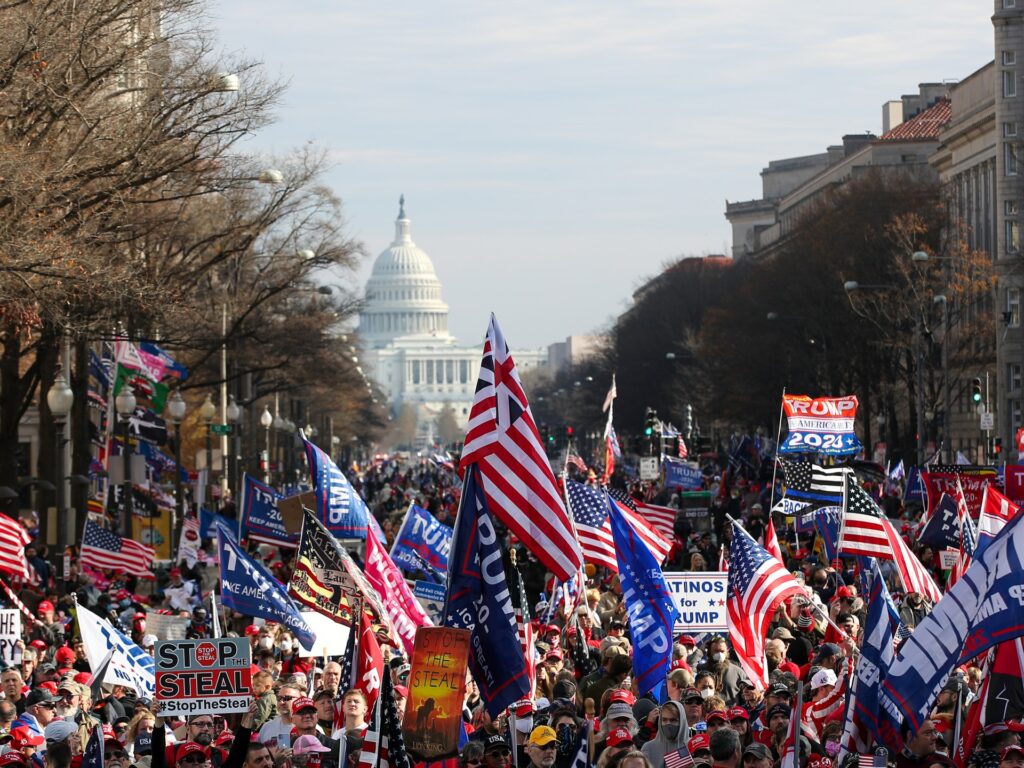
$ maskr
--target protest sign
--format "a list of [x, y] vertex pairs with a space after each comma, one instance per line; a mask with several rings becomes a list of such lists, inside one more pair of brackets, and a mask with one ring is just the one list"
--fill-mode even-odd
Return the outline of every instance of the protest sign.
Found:
[[854, 431], [858, 402], [857, 396], [811, 398], [805, 395], [787, 395], [783, 395], [783, 407], [787, 417], [788, 435], [778, 449], [778, 453], [808, 453], [832, 455], [849, 455], [858, 453], [863, 447]]
[[941, 568], [945, 570], [950, 570], [956, 566], [960, 557], [960, 550], [956, 549], [949, 549], [939, 552]]
[[686, 490], [696, 490], [702, 487], [703, 475], [697, 463], [676, 460], [666, 457], [663, 463], [665, 474], [665, 488], [680, 488]]
[[299, 657], [309, 657], [322, 658], [326, 656], [337, 656], [345, 654], [349, 644], [349, 639], [352, 631], [351, 627], [335, 622], [321, 613], [314, 611], [301, 611], [300, 614], [310, 628], [315, 638], [312, 648], [306, 649], [300, 645], [298, 651]]
[[959, 489], [962, 489], [971, 516], [976, 519], [979, 515], [985, 488], [990, 482], [996, 482], [997, 475], [994, 467], [969, 466], [933, 465], [930, 471], [922, 471], [920, 475], [926, 491], [929, 509], [933, 509], [939, 502], [940, 497], [944, 493], [953, 498], [957, 498]]
[[1015, 504], [1019, 506], [1024, 505], [1024, 465], [1015, 464], [1005, 466], [1004, 475], [1004, 494]]
[[153, 634], [162, 639], [168, 640], [185, 639], [190, 621], [190, 617], [162, 614], [155, 611], [147, 611], [146, 618], [147, 632]]
[[21, 635], [21, 617], [18, 609], [2, 609], [0, 613], [0, 659], [5, 669], [19, 664], [21, 660], [21, 650], [16, 647]]
[[189, 716], [199, 714], [221, 714], [247, 711], [251, 700], [251, 656], [248, 638], [213, 638], [207, 639], [158, 641], [155, 650], [155, 671], [157, 710], [157, 716]]
[[728, 626], [726, 602], [728, 574], [724, 572], [692, 573], [669, 572], [664, 574], [669, 590], [675, 601], [679, 612], [679, 619], [675, 625], [674, 632], [692, 634], [728, 631]]
[[409, 696], [402, 725], [403, 735], [407, 751], [422, 761], [431, 762], [457, 755], [469, 651], [470, 630], [445, 627], [424, 627], [417, 631], [411, 659], [411, 672], [408, 680]]
[[419, 580], [413, 583], [413, 593], [427, 614], [435, 624], [439, 622], [444, 608], [445, 584], [438, 584], [424, 580]]

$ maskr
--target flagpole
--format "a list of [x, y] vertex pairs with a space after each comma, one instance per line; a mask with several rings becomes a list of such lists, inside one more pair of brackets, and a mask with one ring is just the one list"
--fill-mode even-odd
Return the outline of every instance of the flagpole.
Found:
[[[784, 414], [784, 407], [786, 388], [783, 386], [780, 404], [780, 412], [777, 429], [775, 458], [773, 464], [773, 470], [771, 490], [771, 499], [774, 500], [775, 488], [778, 466], [780, 462], [779, 453], [779, 448], [781, 437], [781, 431]], [[799, 548], [799, 542], [797, 528], [794, 520], [794, 542], [797, 550]], [[774, 514], [774, 503], [770, 503], [769, 510], [769, 518]]]

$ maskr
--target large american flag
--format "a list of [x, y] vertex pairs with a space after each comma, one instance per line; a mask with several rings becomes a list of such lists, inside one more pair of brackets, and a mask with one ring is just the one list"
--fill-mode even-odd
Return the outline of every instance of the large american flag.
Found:
[[729, 561], [728, 578], [727, 613], [730, 639], [741, 665], [749, 679], [763, 689], [768, 683], [764, 646], [772, 616], [779, 603], [790, 596], [805, 594], [801, 586], [782, 564], [762, 547], [738, 524], [734, 522]]
[[637, 512], [641, 514], [657, 531], [670, 540], [675, 537], [674, 526], [677, 515], [680, 510], [670, 507], [647, 504], [640, 502], [636, 502], [635, 507]]
[[17, 521], [6, 515], [0, 514], [0, 572], [8, 573], [30, 581], [32, 573], [24, 553], [24, 548], [32, 540], [25, 528]]
[[561, 497], [511, 355], [498, 323], [492, 314], [486, 337], [474, 401], [471, 411], [460, 468], [464, 472], [475, 463], [479, 468], [482, 487], [490, 508], [547, 569], [564, 582], [582, 567], [583, 556]]
[[[566, 487], [570, 509], [576, 524], [577, 533], [586, 560], [618, 572], [616, 556], [607, 509], [610, 494], [567, 479]], [[645, 545], [659, 563], [663, 561], [673, 545], [657, 531], [635, 510], [613, 496], [611, 500], [617, 507]]]
[[934, 603], [941, 599], [942, 594], [922, 563], [899, 534], [889, 519], [883, 515], [869, 495], [859, 484], [852, 475], [848, 482], [844, 512], [841, 523], [839, 549], [840, 554], [875, 557], [894, 561], [906, 591], [922, 594]]
[[152, 565], [155, 553], [154, 549], [119, 535], [98, 525], [90, 520], [86, 520], [80, 558], [81, 563], [98, 569], [106, 569], [119, 570], [129, 574], [146, 578], [152, 578]]

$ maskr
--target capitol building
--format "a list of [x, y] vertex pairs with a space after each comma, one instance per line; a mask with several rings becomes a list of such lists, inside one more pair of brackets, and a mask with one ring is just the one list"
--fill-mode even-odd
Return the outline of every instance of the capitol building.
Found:
[[[402, 197], [393, 242], [376, 259], [365, 290], [365, 301], [360, 317], [359, 336], [362, 347], [361, 358], [367, 373], [385, 394], [396, 416], [404, 406], [413, 406], [417, 416], [417, 447], [427, 447], [435, 442], [437, 422], [444, 409], [449, 407], [460, 428], [465, 427], [473, 400], [481, 359], [487, 318], [480, 318], [481, 341], [472, 345], [461, 345], [449, 331], [448, 306], [442, 299], [442, 285], [429, 256], [413, 242]], [[548, 364], [548, 348], [511, 351], [520, 374]]]

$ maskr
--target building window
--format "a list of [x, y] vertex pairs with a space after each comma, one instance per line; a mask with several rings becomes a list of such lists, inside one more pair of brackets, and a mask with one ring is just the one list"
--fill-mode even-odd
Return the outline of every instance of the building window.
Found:
[[1016, 145], [1011, 143], [1006, 143], [1004, 146], [1004, 176], [1013, 176], [1018, 174], [1018, 153]]
[[1019, 214], [1019, 204], [1017, 200], [1004, 200], [1004, 214], [1007, 216], [1015, 216]]
[[1002, 65], [1011, 67], [1015, 65], [1015, 51], [1002, 51]]
[[1009, 391], [1018, 391], [1021, 389], [1022, 365], [1019, 363], [1009, 363], [1007, 366], [1007, 385]]
[[1020, 223], [1016, 220], [1005, 220], [1006, 248], [1007, 252], [1015, 253], [1020, 251]]
[[413, 360], [411, 364], [412, 370], [412, 383], [415, 385], [419, 385], [421, 380], [420, 361]]
[[434, 360], [426, 360], [426, 384], [434, 384]]
[[1017, 123], [1013, 122], [1003, 123], [1003, 137], [1017, 137]]
[[1007, 288], [1006, 293], [1006, 309], [1007, 325], [1011, 327], [1020, 327], [1020, 288]]
[[459, 379], [461, 384], [465, 384], [468, 383], [469, 369], [469, 361], [464, 359], [460, 361], [459, 370]]
[[1002, 9], [1011, 9], [1016, 7], [1016, 0], [1002, 0]]
[[1012, 398], [1008, 400], [1008, 409], [1010, 417], [1010, 424], [1011, 430], [1014, 430], [1022, 424], [1021, 403], [1021, 399], [1017, 398]]
[[1017, 93], [1015, 70], [1005, 70], [1002, 72], [1003, 92], [1003, 98], [1011, 98], [1016, 97]]
[[454, 383], [455, 379], [455, 374], [454, 369], [455, 361], [451, 360], [447, 360], [445, 363], [446, 371], [446, 383]]

